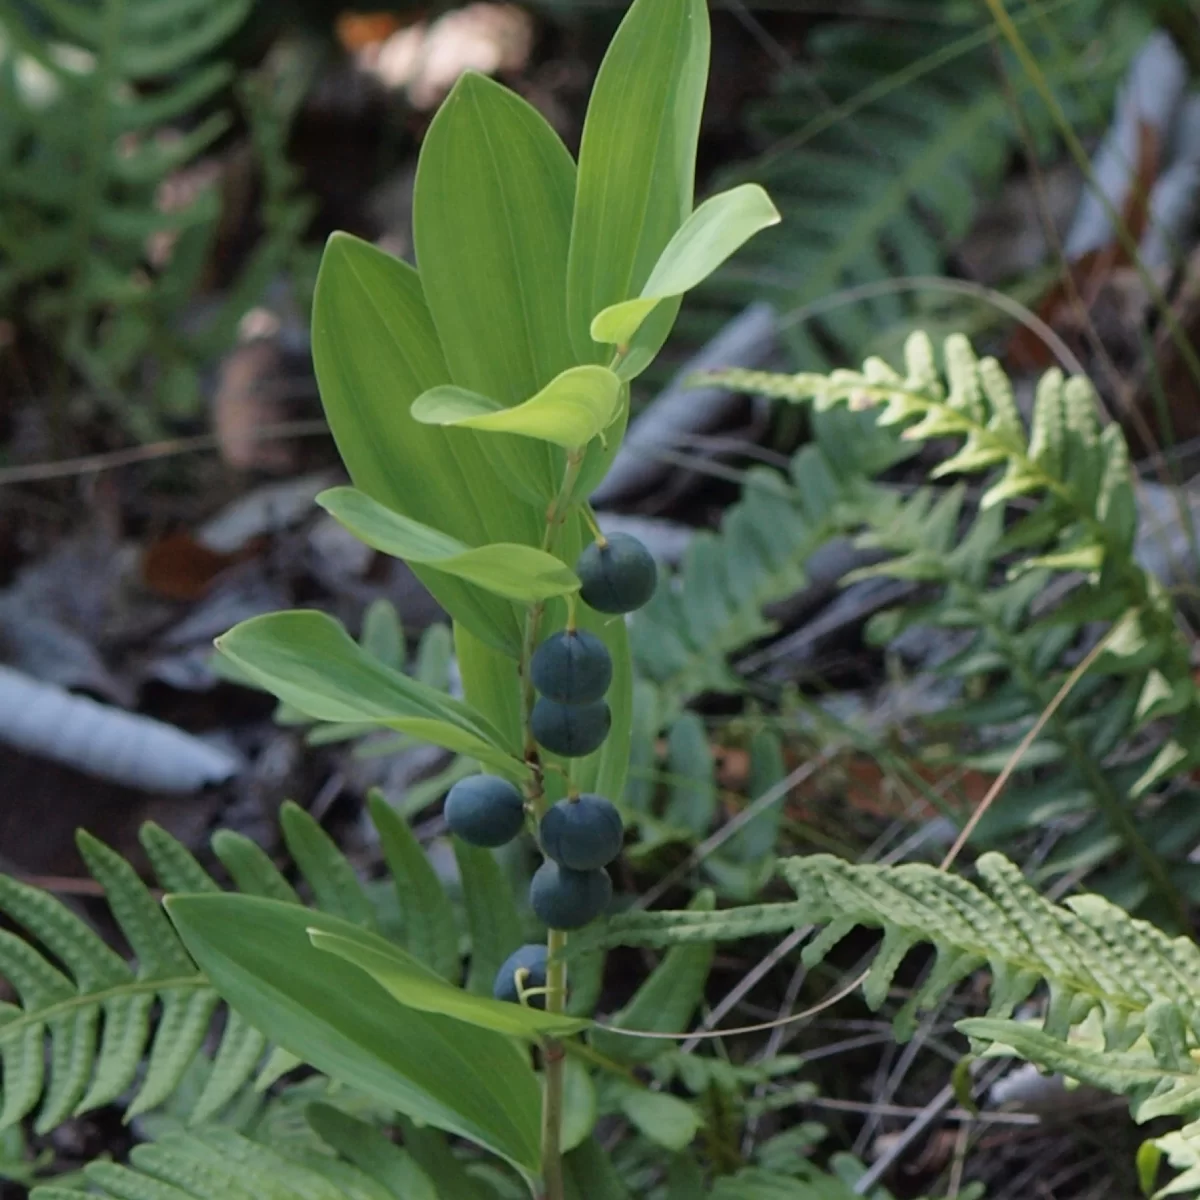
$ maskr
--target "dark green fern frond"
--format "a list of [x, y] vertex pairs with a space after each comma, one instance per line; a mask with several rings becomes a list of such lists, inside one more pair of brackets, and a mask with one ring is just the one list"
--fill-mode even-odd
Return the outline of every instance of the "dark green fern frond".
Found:
[[[1048, 372], [1039, 385], [1028, 429], [1017, 410], [1009, 382], [995, 360], [978, 360], [961, 336], [946, 340], [944, 380], [927, 338], [917, 334], [909, 340], [903, 376], [875, 358], [861, 370], [787, 377], [734, 371], [721, 376], [730, 385], [781, 398], [880, 410], [880, 423], [904, 426], [905, 439], [960, 438], [960, 449], [936, 469], [935, 476], [988, 474], [979, 514], [962, 534], [960, 495], [922, 494], [894, 509], [885, 523], [868, 513], [868, 540], [897, 556], [877, 570], [942, 586], [936, 600], [892, 619], [891, 632], [904, 623], [921, 622], [975, 634], [946, 672], [987, 685], [982, 700], [957, 715], [975, 726], [1011, 724], [1015, 734], [977, 766], [997, 770], [1029, 725], [1051, 701], [1078, 658], [1086, 628], [1108, 627], [1105, 651], [1052, 719], [1027, 767], [1046, 766], [1060, 816], [1090, 806], [1100, 813], [1106, 828], [1082, 830], [1064, 843], [1054, 865], [1065, 869], [1092, 868], [1123, 848], [1127, 856], [1104, 889], [1136, 906], [1153, 891], [1179, 922], [1179, 892], [1194, 893], [1187, 852], [1188, 807], [1171, 804], [1147, 818], [1136, 805], [1168, 777], [1200, 762], [1200, 695], [1191, 674], [1189, 648], [1176, 625], [1173, 605], [1159, 583], [1133, 557], [1138, 521], [1126, 444], [1117, 425], [1099, 430], [1094, 394], [1086, 380]], [[1163, 721], [1169, 733], [1148, 754], [1127, 744], [1153, 721]], [[1065, 594], [1053, 605], [1039, 598], [1049, 578], [1063, 580]], [[1020, 498], [1026, 510], [1006, 515], [1006, 502]]]
[[728, 655], [773, 632], [776, 626], [762, 615], [764, 607], [797, 593], [807, 582], [806, 567], [811, 556], [854, 519], [854, 513], [879, 498], [871, 479], [911, 452], [895, 438], [858, 413], [828, 411], [814, 417], [814, 440], [794, 457], [788, 477], [765, 467], [749, 470], [741, 499], [725, 511], [719, 533], [700, 532], [691, 540], [680, 572], [662, 582], [651, 602], [631, 618], [631, 647], [639, 674], [657, 686], [661, 727], [671, 724], [687, 702], [705, 691], [736, 692], [743, 686], [728, 665]]
[[[998, 184], [1015, 150], [1046, 154], [1058, 141], [1052, 116], [1030, 88], [1021, 67], [997, 49], [986, 5], [962, 6], [958, 23], [889, 14], [882, 4], [877, 24], [863, 17], [818, 26], [810, 37], [805, 62], [779, 76], [774, 95], [751, 110], [751, 132], [762, 151], [722, 177], [719, 184], [750, 178], [766, 186], [783, 214], [782, 223], [749, 246], [701, 292], [701, 302], [732, 308], [766, 297], [785, 315], [815, 307], [819, 316], [783, 326], [797, 363], [817, 369], [829, 363], [830, 347], [845, 356], [865, 353], [883, 332], [912, 320], [915, 293], [885, 287], [833, 309], [821, 303], [842, 290], [885, 283], [896, 276], [925, 277], [943, 274], [947, 255], [971, 227], [983, 198]], [[1113, 92], [1150, 24], [1137, 5], [1124, 5], [1100, 18], [1103, 0], [1072, 0], [1042, 19], [1036, 5], [1009, 7], [1078, 131], [1107, 121]], [[1041, 35], [1052, 24], [1054, 42]]]
[[[250, 11], [252, 0], [0, 0], [0, 246], [0, 303], [41, 331], [100, 396], [114, 404], [137, 434], [153, 433], [156, 418], [195, 406], [196, 366], [207, 357], [228, 347], [238, 321], [293, 252], [309, 214], [288, 174], [278, 130], [292, 115], [281, 108], [273, 124], [265, 100], [244, 90], [256, 146], [266, 161], [266, 235], [225, 303], [201, 329], [180, 319], [200, 284], [221, 213], [216, 186], [201, 187], [182, 207], [163, 202], [163, 183], [208, 151], [233, 123], [233, 68], [219, 60], [219, 51]], [[156, 413], [130, 401], [132, 378], [150, 356], [155, 362]]]
[[[46, 1132], [70, 1116], [127, 1098], [127, 1117], [161, 1106], [180, 1089], [218, 1014], [219, 998], [184, 947], [153, 894], [124, 858], [83, 832], [78, 844], [137, 963], [133, 967], [51, 894], [0, 875], [0, 912], [25, 934], [0, 931], [0, 977], [11, 983], [20, 1003], [0, 1006], [0, 1129], [37, 1112], [36, 1129]], [[407, 878], [398, 886], [404, 918], [403, 941], [409, 951], [446, 973], [458, 965], [458, 934], [452, 913], [426, 862], [424, 875], [414, 867], [421, 853], [408, 826], [377, 798], [371, 808], [391, 863], [408, 867]], [[317, 907], [369, 927], [376, 925], [376, 910], [348, 862], [309, 814], [289, 803], [282, 812], [283, 839]], [[189, 1115], [194, 1124], [216, 1116], [260, 1072], [273, 1079], [297, 1063], [269, 1049], [267, 1038], [232, 1012], [224, 1012], [219, 1041], [207, 1078]], [[260, 848], [240, 835], [224, 831], [214, 841], [214, 850], [241, 890], [295, 903], [302, 899]], [[167, 891], [194, 893], [219, 889], [217, 883], [183, 845], [152, 823], [142, 829], [141, 840], [160, 885]]]

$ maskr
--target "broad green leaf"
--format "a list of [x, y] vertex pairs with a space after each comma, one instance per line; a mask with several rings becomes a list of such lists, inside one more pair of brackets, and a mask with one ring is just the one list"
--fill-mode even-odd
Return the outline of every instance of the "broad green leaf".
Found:
[[336, 918], [292, 905], [255, 897], [211, 894], [168, 897], [167, 909], [188, 950], [227, 1004], [281, 1047], [323, 1072], [422, 1122], [454, 1132], [493, 1151], [530, 1176], [538, 1172], [540, 1092], [525, 1050], [511, 1038], [443, 1016], [398, 1007], [396, 1001], [365, 973], [349, 964], [337, 970], [330, 956], [311, 945], [310, 930], [318, 930], [387, 952], [389, 943]]
[[581, 448], [613, 424], [621, 403], [621, 380], [611, 371], [596, 364], [572, 367], [557, 376], [533, 397], [509, 409], [482, 395], [453, 385], [444, 385], [423, 393], [412, 405], [413, 418], [422, 423], [514, 434], [553, 443], [567, 449]]
[[586, 1065], [574, 1057], [568, 1057], [563, 1064], [564, 1077], [563, 1086], [561, 1141], [562, 1152], [566, 1153], [581, 1145], [591, 1134], [597, 1119], [597, 1094], [590, 1072]]
[[780, 214], [765, 191], [756, 184], [744, 184], [706, 200], [692, 213], [667, 244], [638, 297], [605, 308], [592, 319], [590, 334], [595, 341], [620, 346], [628, 345], [644, 321], [660, 301], [681, 295], [701, 283], [756, 233], [779, 222]]
[[606, 1152], [593, 1136], [564, 1156], [564, 1180], [567, 1200], [632, 1200], [630, 1192], [626, 1188], [613, 1164], [611, 1155]]
[[590, 1020], [548, 1013], [534, 1007], [500, 1001], [471, 994], [446, 982], [404, 952], [376, 938], [370, 940], [313, 929], [310, 933], [312, 943], [318, 949], [351, 963], [364, 971], [404, 1007], [430, 1013], [437, 1013], [461, 1022], [513, 1037], [536, 1040], [544, 1036], [567, 1036], [591, 1026]]
[[473, 1174], [467, 1171], [465, 1163], [455, 1152], [448, 1139], [435, 1130], [419, 1126], [408, 1120], [402, 1119], [398, 1122], [405, 1147], [436, 1186], [438, 1200], [496, 1200], [494, 1192]]
[[471, 756], [515, 781], [528, 778], [529, 770], [490, 722], [467, 705], [387, 667], [368, 656], [335, 620], [324, 614], [306, 609], [264, 615], [241, 623], [218, 640], [218, 649], [263, 687], [287, 703], [318, 720], [372, 722]]
[[[605, 308], [639, 295], [665, 248], [692, 211], [697, 141], [708, 70], [710, 34], [705, 0], [635, 0], [609, 47], [593, 88], [582, 136], [569, 261], [567, 299], [571, 335], [578, 361], [608, 361], [609, 351], [598, 348], [590, 333], [591, 319]], [[632, 377], [650, 363], [668, 335], [679, 308], [679, 299], [664, 300], [635, 336], [622, 366], [623, 377]]]
[[[449, 377], [430, 384], [452, 383], [509, 407], [522, 403], [578, 361], [572, 354], [566, 316], [566, 269], [576, 168], [563, 143], [537, 111], [515, 94], [481, 75], [468, 73], [459, 80], [431, 123], [420, 153], [413, 203], [414, 245], [428, 304], [449, 368]], [[555, 447], [495, 434], [480, 445], [509, 487], [528, 500], [543, 502], [556, 493], [562, 477], [564, 455]], [[488, 539], [533, 542], [530, 538]]]
[[380, 837], [380, 845], [395, 887], [402, 921], [402, 940], [410, 953], [444, 978], [456, 982], [461, 973], [457, 928], [453, 908], [429, 859], [407, 823], [389, 804], [381, 792], [373, 790], [367, 795], [371, 819]]
[[324, 1142], [395, 1196], [404, 1200], [439, 1200], [433, 1183], [408, 1152], [393, 1143], [376, 1128], [332, 1106], [318, 1103], [309, 1106], [305, 1111], [305, 1117], [311, 1127]]
[[510, 883], [492, 850], [473, 846], [455, 837], [453, 847], [458, 870], [471, 947], [467, 991], [477, 995], [489, 995], [500, 966], [523, 942], [521, 922]]
[[[413, 400], [426, 390], [451, 380], [416, 270], [367, 243], [339, 233], [326, 246], [314, 297], [313, 358], [324, 408], [339, 451], [355, 485], [378, 502], [417, 521], [442, 529], [471, 547], [502, 541], [537, 545], [544, 525], [544, 508], [523, 504], [510, 494], [482, 448], [480, 434], [418, 424], [408, 412]], [[460, 620], [468, 619], [488, 644], [512, 654], [519, 652], [522, 614], [508, 602], [453, 577], [418, 566], [413, 569], [446, 610]]]
[[617, 1096], [621, 1111], [642, 1134], [652, 1141], [672, 1151], [681, 1151], [692, 1142], [702, 1123], [695, 1109], [685, 1101], [667, 1093], [651, 1091], [645, 1088], [622, 1085]]
[[450, 536], [389, 509], [355, 488], [339, 487], [321, 492], [316, 502], [359, 540], [383, 553], [470, 581], [490, 592], [518, 602], [534, 602], [577, 590], [581, 584], [572, 571], [556, 557], [531, 546], [498, 543], [472, 548]]

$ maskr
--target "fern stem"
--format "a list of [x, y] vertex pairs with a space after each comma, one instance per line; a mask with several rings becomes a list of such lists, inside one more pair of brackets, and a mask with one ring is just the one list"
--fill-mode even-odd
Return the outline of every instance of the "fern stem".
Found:
[[[541, 1154], [543, 1179], [543, 1200], [563, 1200], [564, 1192], [561, 1147], [561, 1133], [563, 1110], [565, 1049], [558, 1039], [547, 1039], [544, 1044], [543, 1055], [545, 1079], [542, 1119]], [[547, 941], [548, 957], [546, 1007], [549, 1013], [561, 1013], [565, 1010], [567, 971], [564, 955], [567, 941], [566, 932], [550, 930]]]

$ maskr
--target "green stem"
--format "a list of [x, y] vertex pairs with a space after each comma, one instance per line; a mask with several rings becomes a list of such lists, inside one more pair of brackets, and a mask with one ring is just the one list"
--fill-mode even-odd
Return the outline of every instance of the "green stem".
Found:
[[[548, 1038], [543, 1043], [544, 1090], [541, 1139], [542, 1185], [540, 1200], [565, 1200], [561, 1146], [565, 1049], [561, 1040]], [[520, 665], [522, 689], [522, 718], [526, 759], [534, 769], [534, 779], [526, 788], [526, 794], [538, 818], [545, 811], [546, 801], [540, 755], [530, 727], [530, 716], [536, 698], [529, 667], [537, 642], [544, 605], [538, 604], [530, 607], [526, 620]], [[584, 460], [585, 448], [568, 453], [562, 484], [547, 510], [541, 549], [552, 553], [560, 529], [569, 512]], [[547, 1012], [560, 1014], [566, 1010], [567, 968], [563, 954], [568, 940], [565, 931], [549, 930], [547, 938], [548, 963], [545, 1000]]]
[[[558, 1039], [546, 1039], [543, 1046], [545, 1085], [543, 1105], [541, 1149], [543, 1184], [542, 1200], [563, 1200], [564, 1194], [561, 1147], [561, 1132], [563, 1109], [565, 1049]], [[567, 940], [566, 932], [550, 930], [547, 939], [548, 958], [546, 1004], [547, 1012], [560, 1014], [565, 1010], [567, 969], [563, 956]]]

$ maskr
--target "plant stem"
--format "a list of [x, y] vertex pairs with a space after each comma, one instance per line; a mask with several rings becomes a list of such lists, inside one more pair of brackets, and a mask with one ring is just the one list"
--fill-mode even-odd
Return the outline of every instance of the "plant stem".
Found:
[[[558, 1039], [546, 1039], [543, 1048], [545, 1087], [543, 1104], [541, 1152], [543, 1177], [542, 1200], [563, 1200], [564, 1192], [560, 1136], [562, 1126], [565, 1049]], [[567, 933], [551, 929], [547, 941], [548, 956], [546, 1010], [551, 1013], [562, 1013], [565, 1008], [567, 973], [566, 963], [561, 957], [566, 945]]]
[[[565, 1049], [558, 1039], [547, 1038], [543, 1042], [544, 1087], [541, 1142], [542, 1182], [541, 1200], [564, 1200], [561, 1142]], [[530, 728], [530, 716], [536, 697], [530, 673], [530, 662], [536, 647], [544, 605], [538, 604], [530, 608], [527, 616], [520, 664], [525, 757], [535, 771], [534, 781], [526, 787], [526, 793], [538, 817], [545, 811], [546, 799], [538, 749]], [[568, 452], [562, 485], [547, 510], [541, 549], [552, 553], [559, 531], [570, 509], [573, 495], [583, 464], [585, 449]], [[562, 956], [567, 940], [565, 931], [549, 930], [547, 937], [548, 962], [545, 1000], [547, 1012], [561, 1014], [566, 1008], [567, 968]]]

